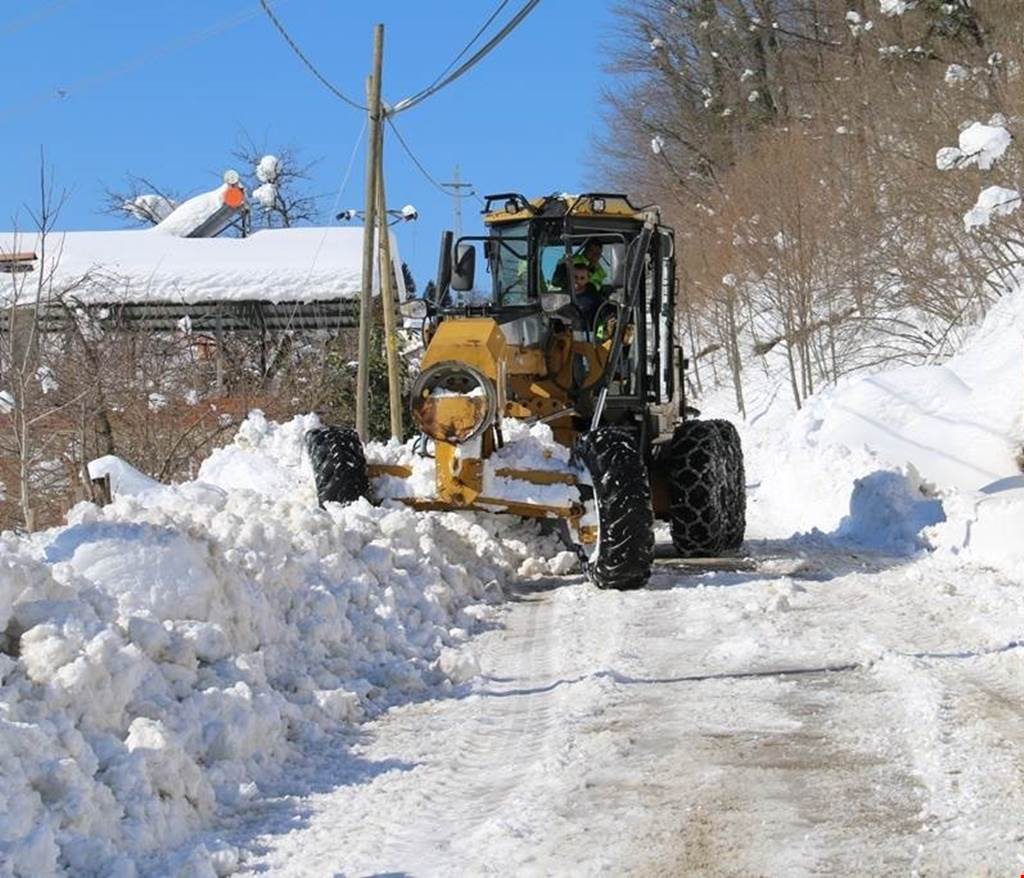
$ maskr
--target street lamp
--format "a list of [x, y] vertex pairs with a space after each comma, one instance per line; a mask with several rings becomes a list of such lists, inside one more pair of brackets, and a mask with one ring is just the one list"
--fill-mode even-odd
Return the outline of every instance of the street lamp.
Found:
[[[393, 225], [399, 222], [409, 222], [417, 220], [419, 216], [418, 211], [413, 205], [408, 204], [399, 209], [388, 209], [386, 212], [391, 219], [388, 225]], [[355, 208], [351, 208], [338, 213], [335, 218], [339, 221], [351, 221], [357, 219], [365, 219], [364, 211]]]

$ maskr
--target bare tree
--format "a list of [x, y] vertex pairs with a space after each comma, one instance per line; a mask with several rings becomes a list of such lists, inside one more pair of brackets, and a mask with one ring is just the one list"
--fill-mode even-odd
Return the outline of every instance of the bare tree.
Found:
[[[936, 170], [935, 155], [964, 122], [1002, 115], [1013, 127], [1024, 111], [1020, 70], [1024, 60], [1024, 8], [1008, 0], [943, 3], [923, 0], [904, 16], [885, 17], [876, 3], [848, 0], [636, 0], [617, 9], [621, 24], [612, 47], [614, 85], [605, 97], [609, 128], [617, 134], [599, 144], [598, 171], [638, 197], [661, 204], [666, 219], [678, 229], [686, 337], [703, 376], [729, 375], [740, 411], [746, 404], [743, 369], [752, 352], [788, 373], [794, 401], [856, 369], [942, 356], [953, 348], [960, 332], [987, 308], [1021, 255], [1022, 210], [998, 215], [989, 225], [969, 233], [962, 218], [979, 192], [979, 171], [942, 175]], [[1016, 142], [1003, 161], [1001, 184], [1021, 188]]]
[[181, 199], [178, 194], [155, 183], [148, 178], [128, 173], [122, 187], [115, 189], [109, 187], [105, 188], [103, 213], [124, 218], [137, 225], [146, 226], [155, 225], [161, 221], [180, 203]]
[[259, 145], [244, 131], [232, 156], [239, 162], [253, 200], [258, 224], [269, 228], [294, 226], [313, 223], [321, 219], [322, 211], [318, 208], [317, 197], [309, 192], [311, 173], [318, 161], [303, 161], [298, 149], [289, 145], [276, 150], [268, 149], [266, 145]]

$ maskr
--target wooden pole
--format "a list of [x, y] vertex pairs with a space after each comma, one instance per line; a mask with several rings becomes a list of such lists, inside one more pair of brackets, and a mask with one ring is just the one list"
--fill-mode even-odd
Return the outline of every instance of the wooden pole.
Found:
[[386, 355], [388, 375], [390, 426], [392, 437], [400, 441], [403, 435], [402, 412], [397, 336], [395, 314], [395, 299], [392, 280], [392, 261], [383, 166], [383, 125], [379, 135], [381, 140], [377, 148], [378, 163], [377, 174], [377, 210], [379, 234], [381, 289]]
[[372, 295], [374, 260], [374, 234], [376, 222], [378, 151], [380, 144], [381, 107], [380, 102], [383, 52], [384, 24], [376, 24], [374, 32], [373, 71], [368, 84], [368, 115], [369, 119], [364, 206], [364, 233], [358, 345], [358, 357], [356, 407], [356, 430], [362, 442], [368, 441], [368, 406], [369, 386], [368, 363], [372, 314]]

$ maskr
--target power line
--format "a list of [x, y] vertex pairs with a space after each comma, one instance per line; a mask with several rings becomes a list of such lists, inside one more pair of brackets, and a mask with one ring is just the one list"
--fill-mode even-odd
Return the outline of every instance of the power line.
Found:
[[403, 149], [420, 172], [431, 184], [445, 195], [458, 198], [476, 197], [482, 204], [483, 201], [475, 190], [465, 194], [454, 192], [444, 187], [424, 166], [412, 151], [411, 148], [395, 125], [389, 114], [386, 118], [387, 123], [391, 128]]
[[75, 0], [55, 0], [42, 9], [17, 19], [0, 29], [0, 37], [5, 37], [13, 34], [25, 28], [32, 26], [56, 13]]
[[81, 78], [57, 87], [51, 92], [20, 102], [16, 102], [0, 107], [0, 115], [9, 111], [20, 110], [35, 104], [56, 100], [63, 100], [87, 89], [102, 85], [141, 68], [152, 62], [221, 34], [258, 15], [260, 9], [254, 8], [240, 14], [224, 19], [210, 26], [193, 31], [180, 38], [169, 42], [138, 55], [121, 65], [110, 68], [98, 74]]
[[366, 111], [367, 107], [351, 99], [342, 92], [327, 79], [304, 53], [287, 31], [271, 9], [268, 0], [260, 0], [261, 6], [275, 27], [293, 51], [317, 80], [342, 101], [356, 109]]
[[440, 82], [436, 82], [411, 97], [404, 99], [387, 110], [390, 116], [411, 108], [426, 99], [453, 82], [478, 63], [512, 32], [540, 2], [540, 0], [528, 0], [525, 4], [507, 24], [479, 50], [457, 69], [443, 78]]
[[423, 91], [432, 88], [438, 84], [442, 78], [448, 74], [486, 30], [494, 20], [508, 4], [509, 0], [502, 0], [497, 7], [469, 41], [452, 61]]

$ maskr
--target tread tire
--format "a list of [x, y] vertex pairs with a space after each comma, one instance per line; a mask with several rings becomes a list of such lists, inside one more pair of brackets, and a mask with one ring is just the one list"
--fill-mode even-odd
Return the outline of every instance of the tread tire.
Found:
[[[642, 588], [649, 579], [654, 556], [653, 508], [646, 466], [635, 436], [626, 430], [604, 427], [583, 435], [577, 443], [574, 453], [575, 462], [587, 470], [593, 483], [593, 494], [598, 512], [600, 532], [596, 558], [581, 557], [587, 577], [599, 588], [624, 590]], [[581, 556], [587, 555], [581, 546]]]
[[670, 520], [672, 540], [676, 553], [683, 557], [713, 557], [742, 547], [745, 529], [745, 477], [742, 450], [738, 433], [730, 422], [722, 420], [692, 420], [683, 422], [675, 431], [668, 454], [668, 470], [670, 481]]
[[741, 440], [734, 424], [725, 420], [713, 420], [722, 436], [728, 482], [725, 507], [725, 551], [733, 551], [741, 548], [744, 540], [746, 525], [746, 482], [744, 461]]
[[366, 460], [362, 444], [357, 433], [350, 428], [332, 426], [314, 429], [307, 432], [305, 438], [306, 447], [313, 467], [319, 504], [322, 508], [327, 501], [346, 504], [369, 495], [369, 481]]

